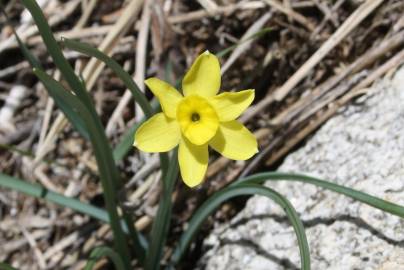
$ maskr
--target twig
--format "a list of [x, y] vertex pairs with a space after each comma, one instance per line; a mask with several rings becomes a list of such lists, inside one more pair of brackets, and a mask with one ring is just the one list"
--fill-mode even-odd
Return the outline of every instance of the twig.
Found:
[[206, 9], [208, 13], [212, 14], [215, 13], [215, 12], [218, 7], [218, 6], [214, 1], [210, 0], [197, 0], [202, 7]]
[[[232, 64], [236, 61], [238, 57], [250, 47], [253, 41], [254, 40], [250, 39], [239, 46], [235, 49], [227, 60], [223, 65], [221, 69], [222, 74], [224, 74]], [[245, 40], [252, 36], [252, 35], [260, 30], [271, 17], [273, 13], [270, 12], [266, 13], [253, 23], [245, 33], [242, 37], [241, 40]]]
[[47, 268], [46, 261], [43, 255], [43, 254], [38, 247], [35, 239], [25, 228], [24, 226], [20, 225], [20, 228], [23, 234], [30, 246], [34, 251], [35, 257], [37, 258], [40, 269], [45, 269]]
[[314, 30], [314, 25], [303, 16], [288, 7], [283, 5], [276, 0], [262, 0], [270, 6], [279, 11], [285, 14], [289, 17], [300, 23], [302, 25], [309, 30], [312, 31]]
[[263, 99], [257, 104], [249, 109], [240, 119], [243, 121], [247, 121], [274, 101], [279, 101], [283, 99], [304, 77], [308, 75], [313, 68], [344, 38], [365, 18], [382, 3], [382, 0], [368, 0], [354, 11], [349, 17], [327, 41], [307, 60], [303, 66], [296, 71], [285, 83], [272, 94], [269, 95]]
[[[334, 18], [332, 14], [336, 12], [339, 8], [346, 0], [338, 0], [333, 6], [331, 9], [330, 13], [327, 13], [325, 17], [324, 17], [322, 21], [311, 34], [310, 39], [312, 39], [317, 36], [326, 24], [327, 22], [330, 18]], [[335, 18], [334, 25], [336, 27], [338, 27], [338, 22]]]
[[396, 48], [404, 43], [404, 31], [402, 31], [385, 40], [378, 46], [367, 51], [341, 72], [314, 89], [310, 94], [299, 100], [271, 120], [271, 125], [277, 126], [290, 121], [294, 117], [298, 115], [303, 110], [308, 106], [310, 106], [313, 102], [321, 97], [345, 78], [349, 75], [359, 71]]
[[154, 170], [160, 165], [160, 159], [155, 156], [154, 156], [149, 160], [148, 160], [146, 164], [139, 170], [137, 172], [131, 180], [125, 185], [125, 189], [129, 189], [129, 188], [133, 187], [134, 184], [141, 179], [144, 178]]
[[[47, 102], [45, 110], [45, 113], [43, 118], [42, 125], [39, 137], [38, 144], [38, 145], [42, 145], [43, 142], [45, 138], [49, 125], [53, 108], [54, 104], [54, 100], [48, 96], [47, 98]], [[60, 80], [61, 76], [61, 74], [59, 70], [56, 70], [54, 75], [54, 79], [58, 81]]]
[[377, 79], [390, 70], [396, 68], [400, 65], [404, 63], [404, 49], [403, 49], [393, 57], [385, 63], [370, 74], [366, 79], [361, 82], [356, 86], [349, 92], [334, 103], [329, 105], [330, 109], [320, 115], [319, 118], [301, 130], [294, 136], [291, 139], [287, 140], [285, 145], [278, 151], [272, 154], [270, 158], [266, 161], [266, 165], [271, 165], [278, 160], [287, 153], [295, 146], [306, 137], [337, 112], [339, 108], [349, 102], [353, 98], [357, 96], [365, 93], [364, 88], [368, 86]]
[[[151, 13], [151, 4], [154, 2], [150, 0], [145, 0], [145, 4], [144, 4], [142, 17], [140, 23], [140, 27], [138, 36], [138, 40], [136, 48], [135, 74], [134, 79], [137, 84], [142, 92], [144, 92], [145, 88], [144, 84], [145, 76], [147, 49], [148, 37], [150, 29]], [[135, 117], [136, 121], [140, 121], [143, 118], [144, 114], [140, 106], [136, 102], [135, 107]]]
[[[66, 6], [65, 4], [63, 7], [60, 11], [56, 11], [57, 14], [56, 14], [50, 18], [48, 22], [51, 27], [55, 26], [60, 23], [62, 22], [75, 11], [80, 2], [79, 0], [69, 1]], [[25, 27], [22, 29], [18, 29], [17, 31], [20, 37], [23, 41], [37, 33], [38, 33], [38, 28], [34, 25], [29, 27]], [[3, 51], [13, 47], [17, 47], [18, 45], [14, 36], [15, 35], [11, 36], [6, 40], [1, 43], [0, 44], [0, 53]]]
[[237, 10], [256, 9], [260, 9], [267, 6], [260, 1], [252, 1], [248, 2], [241, 2], [237, 4], [233, 4], [222, 7], [220, 5], [212, 14], [205, 10], [205, 9], [178, 15], [172, 16], [168, 18], [168, 22], [172, 24], [178, 24], [198, 20], [209, 17], [220, 15], [227, 15], [231, 14]]
[[84, 27], [84, 26], [87, 22], [90, 16], [96, 5], [98, 0], [90, 0], [84, 11], [83, 11], [81, 16], [79, 20], [76, 24], [75, 28], [80, 29]]
[[359, 8], [352, 13], [349, 17], [328, 40], [317, 50], [315, 54], [311, 56], [299, 70], [280, 88], [274, 93], [275, 100], [279, 101], [283, 99], [315, 66], [359, 24], [364, 19], [384, 1], [381, 0], [368, 0], [359, 7]]

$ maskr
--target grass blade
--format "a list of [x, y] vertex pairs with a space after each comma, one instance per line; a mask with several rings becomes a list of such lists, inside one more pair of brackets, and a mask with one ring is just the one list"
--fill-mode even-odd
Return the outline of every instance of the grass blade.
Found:
[[[65, 114], [68, 119], [81, 135], [87, 139], [89, 139], [89, 135], [85, 124], [83, 120], [79, 114], [77, 108], [77, 104], [81, 102], [78, 98], [66, 92], [68, 91], [63, 89], [61, 85], [57, 82], [53, 80], [48, 82], [46, 86], [52, 90], [48, 90], [49, 95], [55, 100], [55, 102], [61, 111]], [[66, 93], [58, 94], [53, 89], [61, 89], [59, 92], [61, 91]], [[69, 103], [66, 101], [70, 99]], [[72, 104], [76, 104], [73, 107]], [[40, 69], [35, 69], [38, 70]]]
[[[115, 247], [124, 260], [127, 269], [130, 269], [130, 254], [126, 238], [120, 225], [120, 218], [117, 211], [117, 187], [121, 184], [118, 172], [112, 157], [112, 152], [110, 148], [102, 126], [98, 117], [95, 119], [87, 108], [78, 98], [67, 91], [56, 81], [40, 69], [35, 69], [34, 72], [38, 78], [42, 81], [50, 94], [64, 100], [71, 108], [81, 115], [87, 127], [95, 155], [100, 175], [101, 182], [103, 187], [105, 201], [107, 210], [110, 216], [111, 226], [114, 233], [114, 239]], [[136, 249], [138, 256], [143, 256], [144, 251], [140, 243], [139, 238], [134, 239]], [[133, 228], [133, 222], [127, 222], [128, 229]]]
[[[65, 114], [68, 119], [80, 134], [87, 139], [89, 138], [88, 133], [82, 120], [77, 113], [70, 108], [63, 100], [53, 96], [56, 103], [59, 107]], [[20, 38], [18, 34], [9, 22], [8, 16], [2, 8], [2, 11], [5, 15], [8, 22], [15, 36], [21, 50], [24, 56], [30, 64], [32, 68], [43, 69], [40, 63], [37, 59], [29, 50]]]
[[3, 270], [17, 270], [17, 269], [5, 263], [1, 263], [0, 261], [0, 269]]
[[134, 123], [123, 135], [118, 145], [114, 148], [113, 152], [113, 156], [116, 163], [122, 160], [129, 151], [133, 146], [133, 141], [134, 135], [141, 124], [145, 122], [145, 120], [143, 117], [142, 121]]
[[286, 214], [292, 225], [297, 237], [300, 252], [301, 264], [301, 269], [308, 270], [310, 269], [310, 258], [309, 247], [303, 225], [294, 208], [286, 198], [272, 189], [256, 184], [240, 184], [228, 187], [216, 193], [212, 196], [201, 206], [197, 210], [190, 221], [187, 230], [183, 233], [173, 254], [171, 260], [174, 265], [178, 263], [186, 249], [189, 245], [193, 237], [207, 217], [224, 202], [234, 197], [249, 195], [260, 195], [265, 196], [271, 199], [285, 210]]
[[[131, 91], [133, 96], [135, 100], [139, 105], [142, 109], [147, 119], [153, 115], [153, 108], [132, 78], [116, 61], [99, 50], [87, 44], [72, 40], [66, 39], [62, 39], [62, 44], [66, 47], [73, 50], [80, 52], [89, 56], [94, 57], [103, 62], [110, 68], [114, 71], [117, 76], [121, 79], [127, 88]], [[166, 154], [162, 153], [160, 155], [160, 162], [163, 173], [166, 174], [168, 166], [168, 158]], [[127, 137], [124, 137], [125, 141], [124, 142], [126, 148], [122, 149], [128, 151], [133, 143], [133, 135], [131, 138]], [[136, 129], [132, 128], [133, 132]]]
[[288, 173], [274, 172], [268, 172], [266, 173], [261, 173], [257, 174], [238, 180], [230, 186], [232, 186], [247, 183], [262, 183], [268, 180], [271, 181], [294, 181], [306, 183], [311, 184], [336, 192], [371, 206], [394, 215], [404, 218], [404, 207], [375, 197], [363, 192], [359, 191], [317, 178], [301, 174]]
[[171, 199], [173, 190], [175, 186], [175, 183], [178, 177], [178, 161], [177, 156], [178, 148], [176, 148], [172, 155], [171, 161], [169, 166], [168, 171], [164, 178], [163, 187], [162, 198], [159, 203], [159, 207], [155, 218], [153, 224], [151, 234], [152, 238], [148, 253], [147, 253], [145, 269], [148, 270], [155, 270], [160, 268], [160, 262], [167, 236], [171, 219], [172, 203]]
[[30, 64], [32, 68], [42, 68], [40, 63], [35, 56], [32, 55], [29, 50], [22, 41], [19, 36], [17, 32], [11, 22], [6, 11], [5, 10], [2, 1], [0, 1], [0, 7], [1, 11], [5, 17], [6, 18], [6, 22], [12, 31], [22, 52], [24, 56]]
[[44, 199], [50, 202], [52, 202], [64, 207], [67, 207], [76, 211], [87, 215], [104, 222], [109, 223], [110, 221], [108, 215], [108, 213], [104, 210], [88, 204], [82, 202], [76, 199], [68, 197], [62, 195], [49, 190], [39, 185], [27, 182], [17, 178], [7, 175], [0, 173], [0, 187], [11, 189], [25, 194], [31, 196]]
[[55, 64], [61, 72], [63, 76], [69, 85], [72, 90], [87, 107], [93, 107], [92, 102], [90, 97], [84, 86], [83, 82], [77, 77], [69, 63], [64, 56], [57, 42], [54, 37], [52, 32], [47, 22], [45, 17], [37, 3], [33, 0], [22, 0], [23, 5], [26, 7], [31, 14], [34, 21], [38, 28], [40, 35], [41, 35], [45, 45]]
[[135, 100], [139, 105], [142, 109], [147, 118], [151, 117], [153, 113], [153, 110], [145, 96], [141, 91], [130, 75], [114, 60], [99, 50], [87, 44], [72, 40], [63, 38], [61, 42], [62, 45], [70, 49], [84, 54], [89, 56], [94, 57], [103, 62], [110, 68], [114, 71], [117, 76], [121, 79], [127, 88], [131, 91], [133, 96]]
[[103, 257], [107, 257], [112, 261], [114, 265], [116, 270], [125, 270], [125, 268], [122, 259], [119, 254], [118, 254], [110, 248], [105, 246], [101, 246], [103, 247], [98, 247], [93, 250], [90, 255], [90, 257], [84, 269], [85, 270], [92, 270], [96, 264], [97, 261]]
[[69, 105], [64, 99], [62, 99], [57, 95], [53, 95], [52, 97], [60, 110], [62, 111], [73, 126], [85, 139], [89, 139], [89, 135], [85, 124], [83, 120], [80, 116], [77, 111], [76, 111], [71, 107]]

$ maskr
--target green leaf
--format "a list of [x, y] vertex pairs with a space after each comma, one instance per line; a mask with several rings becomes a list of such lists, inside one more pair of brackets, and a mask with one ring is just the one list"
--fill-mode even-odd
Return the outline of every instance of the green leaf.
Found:
[[22, 52], [24, 56], [33, 68], [41, 68], [40, 62], [36, 59], [36, 57], [31, 54], [29, 50], [22, 41], [19, 36], [12, 24], [7, 14], [1, 1], [0, 2], [0, 7], [1, 11], [5, 17], [8, 25], [12, 31]]
[[0, 269], [3, 270], [17, 270], [17, 269], [5, 263], [1, 263], [0, 261]]
[[[89, 139], [89, 135], [87, 130], [86, 125], [83, 120], [79, 113], [78, 106], [81, 105], [81, 101], [76, 97], [68, 92], [62, 87], [60, 83], [55, 80], [42, 80], [42, 81], [47, 89], [49, 94], [55, 101], [55, 102], [59, 108], [65, 115], [75, 128], [79, 131], [81, 135], [87, 139]], [[38, 69], [34, 69], [34, 73], [38, 76]]]
[[266, 173], [261, 173], [257, 174], [238, 180], [232, 184], [232, 186], [247, 183], [262, 183], [266, 181], [294, 181], [301, 182], [318, 186], [341, 194], [376, 208], [394, 215], [404, 218], [404, 207], [375, 197], [363, 192], [339, 185], [328, 181], [313, 177], [301, 174], [288, 173], [276, 172], [268, 172]]
[[175, 183], [178, 177], [178, 157], [177, 159], [178, 146], [173, 152], [171, 160], [169, 164], [168, 171], [164, 178], [163, 183], [163, 188], [162, 197], [159, 203], [159, 207], [155, 218], [153, 224], [151, 234], [151, 243], [147, 254], [146, 261], [145, 270], [156, 270], [160, 268], [160, 262], [163, 251], [167, 237], [171, 220], [172, 208], [172, 201], [171, 201], [173, 190], [175, 186]]
[[[117, 76], [121, 79], [127, 88], [131, 91], [133, 96], [135, 100], [139, 105], [142, 109], [147, 119], [153, 115], [153, 109], [143, 93], [140, 90], [137, 85], [129, 74], [113, 59], [97, 49], [87, 44], [67, 39], [62, 39], [62, 44], [66, 47], [73, 50], [80, 52], [89, 56], [94, 57], [103, 62], [110, 68], [114, 71]], [[125, 148], [119, 148], [121, 157], [123, 152], [125, 155], [129, 150], [133, 143], [133, 136], [129, 137], [124, 136], [124, 140], [125, 138], [124, 144]], [[167, 172], [168, 164], [168, 156], [164, 153], [160, 153], [160, 162], [162, 170], [164, 174]], [[134, 126], [131, 130], [132, 131], [136, 130]]]
[[[68, 119], [80, 134], [87, 139], [89, 138], [87, 131], [83, 122], [79, 115], [66, 104], [64, 100], [57, 97], [53, 95], [53, 98], [58, 106], [65, 114]], [[3, 9], [2, 10], [6, 17], [7, 21], [11, 27], [14, 34], [21, 50], [24, 56], [28, 61], [33, 68], [42, 69], [41, 65], [37, 58], [32, 54], [20, 38], [18, 34], [15, 30], [11, 25], [7, 16]]]
[[214, 194], [201, 206], [200, 206], [191, 219], [185, 232], [182, 234], [178, 244], [172, 255], [171, 261], [173, 265], [177, 264], [191, 242], [191, 240], [207, 217], [224, 202], [234, 197], [249, 195], [260, 195], [265, 196], [271, 199], [285, 210], [287, 216], [292, 225], [297, 237], [300, 252], [301, 268], [305, 270], [310, 270], [310, 257], [309, 248], [303, 225], [291, 203], [282, 195], [272, 189], [255, 184], [240, 184], [228, 187]]
[[121, 161], [133, 146], [134, 135], [141, 124], [145, 123], [145, 119], [144, 118], [139, 122], [137, 122], [132, 125], [122, 136], [121, 140], [118, 145], [114, 148], [113, 154], [115, 162], [117, 162]]
[[120, 78], [127, 88], [131, 91], [133, 96], [135, 100], [139, 105], [142, 109], [144, 113], [148, 118], [152, 116], [153, 112], [152, 108], [149, 103], [145, 96], [141, 91], [130, 75], [114, 60], [99, 50], [87, 44], [72, 40], [68, 39], [62, 38], [61, 44], [66, 47], [70, 49], [84, 54], [89, 56], [94, 57], [103, 62], [110, 68], [114, 71], [116, 75]]
[[52, 202], [64, 207], [67, 207], [76, 211], [90, 216], [101, 221], [108, 223], [110, 222], [108, 215], [108, 213], [104, 210], [88, 204], [82, 202], [76, 199], [68, 197], [62, 195], [49, 190], [39, 185], [27, 182], [17, 178], [7, 175], [0, 173], [0, 187], [11, 189], [25, 194], [31, 196], [44, 199], [47, 201]]
[[[47, 22], [45, 17], [37, 3], [33, 0], [22, 0], [23, 5], [26, 7], [31, 14], [34, 21], [38, 28], [40, 35], [41, 35], [45, 45], [55, 64], [59, 69], [74, 93], [75, 93], [84, 104], [89, 107], [93, 107], [91, 99], [83, 84], [76, 75], [73, 70], [69, 63], [64, 56], [57, 42], [54, 37], [52, 32]], [[94, 113], [95, 111], [90, 113]]]
[[[130, 253], [127, 244], [127, 240], [120, 225], [120, 218], [117, 211], [117, 204], [118, 200], [117, 195], [118, 189], [122, 184], [112, 156], [112, 150], [111, 150], [99, 118], [93, 116], [87, 108], [79, 99], [69, 92], [63, 89], [60, 84], [40, 69], [34, 69], [34, 73], [44, 84], [50, 94], [64, 100], [69, 106], [81, 116], [87, 128], [97, 162], [104, 193], [103, 193], [105, 200], [107, 210], [110, 216], [111, 226], [114, 233], [114, 237], [115, 247], [122, 256], [128, 270], [130, 267]], [[141, 259], [144, 254], [144, 250], [140, 243], [140, 237], [136, 234], [132, 234], [134, 231], [133, 223], [128, 215], [124, 212], [123, 216], [134, 241], [137, 254]]]
[[96, 248], [91, 252], [90, 257], [84, 269], [85, 270], [92, 270], [96, 264], [97, 261], [103, 257], [107, 257], [112, 261], [114, 265], [116, 270], [125, 270], [125, 267], [123, 263], [122, 259], [119, 254], [118, 254], [110, 248], [105, 246], [101, 246], [103, 247], [98, 247]]
[[[76, 110], [75, 112], [74, 108], [70, 107], [68, 103], [58, 95], [53, 95], [48, 91], [54, 100], [59, 109], [63, 112], [70, 122], [74, 127], [85, 139], [89, 139], [89, 135], [85, 124], [83, 120]], [[77, 98], [77, 102], [81, 102], [78, 100]]]

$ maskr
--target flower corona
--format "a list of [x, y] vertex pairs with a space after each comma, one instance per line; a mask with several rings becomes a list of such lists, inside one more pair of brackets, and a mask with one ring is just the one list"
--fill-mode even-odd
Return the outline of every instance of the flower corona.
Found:
[[236, 92], [225, 92], [216, 96], [220, 88], [221, 80], [220, 64], [216, 56], [207, 51], [197, 58], [183, 79], [182, 88], [184, 96], [169, 84], [156, 78], [147, 79], [145, 83], [160, 102], [163, 113], [158, 113], [142, 124], [136, 132], [134, 146], [145, 152], [167, 152], [179, 144], [178, 158], [182, 180], [190, 187], [195, 187], [203, 181], [208, 165], [208, 145], [228, 159], [239, 160], [245, 160], [250, 158], [258, 151], [256, 138], [246, 127], [236, 120], [241, 114], [252, 102], [254, 98], [254, 90], [247, 90]]

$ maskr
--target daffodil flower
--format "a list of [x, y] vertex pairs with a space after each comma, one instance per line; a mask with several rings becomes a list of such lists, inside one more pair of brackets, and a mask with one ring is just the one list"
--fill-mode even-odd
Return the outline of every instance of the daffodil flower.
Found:
[[140, 126], [135, 135], [135, 146], [145, 152], [165, 152], [169, 151], [179, 144], [178, 158], [182, 180], [190, 187], [194, 187], [200, 184], [204, 178], [208, 164], [208, 145], [228, 159], [239, 160], [247, 160], [257, 152], [257, 141], [253, 134], [242, 124], [235, 119], [251, 104], [254, 98], [254, 90], [247, 90], [236, 92], [226, 92], [216, 95], [220, 89], [221, 81], [220, 65], [216, 56], [206, 51], [197, 58], [185, 76], [182, 82], [183, 96], [173, 87], [167, 83], [156, 78], [147, 79], [145, 83], [159, 100], [163, 112], [155, 115]]

